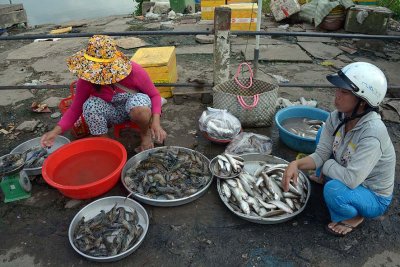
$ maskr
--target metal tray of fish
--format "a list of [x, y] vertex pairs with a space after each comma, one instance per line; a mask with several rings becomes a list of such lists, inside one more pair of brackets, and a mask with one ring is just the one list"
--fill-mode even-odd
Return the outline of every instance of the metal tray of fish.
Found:
[[[117, 261], [128, 256], [136, 250], [142, 243], [147, 233], [149, 225], [149, 219], [146, 210], [136, 201], [130, 198], [118, 196], [111, 196], [109, 197], [101, 198], [89, 204], [80, 210], [71, 221], [69, 228], [68, 235], [70, 243], [76, 252], [90, 260], [100, 262], [110, 262]], [[77, 247], [74, 242], [74, 234], [76, 229], [81, 222], [82, 218], [86, 222], [97, 216], [102, 212], [109, 213], [113, 208], [117, 209], [121, 207], [128, 211], [136, 211], [137, 217], [137, 225], [139, 225], [142, 230], [134, 242], [133, 245], [131, 244], [128, 249], [123, 252], [113, 256], [92, 256], [81, 251]], [[102, 232], [106, 232], [109, 230], [105, 230]]]
[[[241, 156], [232, 155], [226, 153], [219, 155], [218, 155], [211, 160], [210, 165], [210, 170], [213, 175], [221, 179], [231, 179], [237, 177], [241, 171], [241, 168], [243, 164], [243, 159], [239, 157]], [[230, 162], [227, 157], [227, 155], [230, 159]], [[239, 163], [240, 165], [237, 164]]]
[[0, 157], [0, 178], [4, 175], [9, 175], [18, 172], [23, 169], [23, 166], [25, 161], [26, 155], [24, 154], [16, 154], [18, 155], [12, 154], [7, 154]]
[[[14, 154], [23, 153], [29, 149], [35, 149], [36, 147], [40, 148], [40, 141], [41, 137], [37, 137], [20, 144], [11, 151], [10, 154]], [[47, 157], [48, 155], [52, 153], [60, 147], [71, 142], [70, 141], [69, 139], [63, 136], [59, 135], [55, 140], [54, 144], [51, 148], [47, 149], [44, 149], [45, 153], [44, 153], [43, 157]], [[37, 167], [24, 167], [23, 169], [26, 173], [29, 176], [40, 175], [42, 171], [42, 169], [43, 161], [40, 163], [36, 165], [41, 165]], [[34, 160], [32, 157], [33, 152], [28, 152], [27, 156], [27, 160], [32, 159], [30, 160]]]
[[[263, 224], [275, 224], [285, 222], [293, 218], [302, 212], [306, 206], [310, 196], [311, 189], [311, 185], [308, 179], [304, 173], [300, 171], [299, 174], [299, 180], [304, 181], [304, 184], [307, 189], [306, 195], [304, 199], [304, 202], [300, 208], [296, 210], [292, 213], [286, 213], [269, 217], [262, 217], [256, 214], [245, 214], [244, 212], [236, 210], [228, 203], [231, 203], [223, 191], [222, 184], [228, 180], [217, 180], [217, 190], [220, 197], [222, 201], [232, 213], [245, 220], [256, 223]], [[267, 164], [289, 164], [286, 160], [270, 155], [261, 154], [257, 153], [251, 153], [249, 154], [244, 154], [240, 155], [244, 160], [244, 166], [243, 170], [251, 175], [258, 171], [261, 166]]]
[[121, 173], [121, 180], [124, 186], [132, 195], [136, 199], [144, 203], [155, 206], [162, 206], [166, 207], [183, 205], [193, 201], [205, 194], [212, 182], [213, 178], [209, 168], [209, 159], [198, 151], [182, 147], [174, 146], [165, 146], [151, 149], [138, 153], [127, 161]]

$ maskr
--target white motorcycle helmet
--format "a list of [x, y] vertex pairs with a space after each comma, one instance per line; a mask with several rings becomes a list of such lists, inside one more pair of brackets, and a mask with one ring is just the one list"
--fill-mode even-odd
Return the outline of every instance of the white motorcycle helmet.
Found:
[[387, 90], [387, 82], [386, 78], [384, 74], [379, 68], [372, 64], [365, 62], [356, 62], [348, 65], [341, 69], [338, 73], [327, 76], [328, 81], [337, 87], [350, 90], [354, 94], [364, 100], [372, 107], [377, 108], [384, 98], [386, 94]]

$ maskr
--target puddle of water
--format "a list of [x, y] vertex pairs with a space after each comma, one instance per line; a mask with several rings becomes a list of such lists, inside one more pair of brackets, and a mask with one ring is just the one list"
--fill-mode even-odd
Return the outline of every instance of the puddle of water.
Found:
[[114, 1], [106, 0], [65, 0], [61, 1], [47, 0], [0, 0], [0, 4], [23, 4], [23, 5], [28, 17], [28, 24], [31, 26], [50, 23], [51, 24], [57, 24], [73, 20], [88, 19], [116, 15], [132, 14], [134, 11], [137, 5], [133, 0], [112, 0]]

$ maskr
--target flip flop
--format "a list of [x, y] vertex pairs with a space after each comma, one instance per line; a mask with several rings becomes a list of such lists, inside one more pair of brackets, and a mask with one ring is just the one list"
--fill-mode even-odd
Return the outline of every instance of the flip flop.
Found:
[[339, 233], [331, 229], [328, 225], [328, 223], [325, 227], [325, 230], [330, 234], [337, 237], [343, 237], [353, 232], [360, 227], [360, 225], [362, 222], [358, 225], [357, 226], [353, 226], [349, 224], [343, 222], [339, 222], [336, 224], [343, 226], [347, 227], [347, 228], [351, 229], [350, 231], [344, 234], [345, 233]]

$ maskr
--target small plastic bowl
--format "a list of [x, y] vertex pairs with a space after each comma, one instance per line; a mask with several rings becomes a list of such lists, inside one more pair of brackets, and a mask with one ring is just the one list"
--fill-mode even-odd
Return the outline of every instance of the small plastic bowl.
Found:
[[233, 139], [221, 139], [215, 138], [211, 136], [205, 131], [201, 131], [201, 132], [205, 138], [214, 143], [221, 144], [227, 144], [231, 142], [234, 138], [234, 137], [242, 132], [242, 129], [240, 129], [240, 131], [233, 137], [231, 138]]
[[112, 139], [99, 137], [92, 137], [83, 139], [64, 145], [52, 153], [46, 160], [42, 168], [42, 174], [45, 181], [50, 185], [56, 188], [63, 194], [68, 197], [76, 199], [86, 199], [98, 196], [110, 190], [118, 181], [123, 167], [127, 159], [127, 154], [126, 150], [122, 144]]
[[231, 139], [217, 139], [210, 136], [207, 132], [203, 131], [202, 130], [202, 134], [203, 134], [205, 138], [214, 143], [221, 144], [227, 144], [231, 142], [233, 140]]
[[235, 175], [229, 176], [222, 176], [218, 175], [214, 172], [214, 168], [215, 164], [218, 164], [218, 158], [216, 157], [214, 157], [210, 162], [209, 168], [212, 174], [216, 177], [222, 179], [230, 179], [238, 177], [240, 172], [238, 173], [233, 174]]

